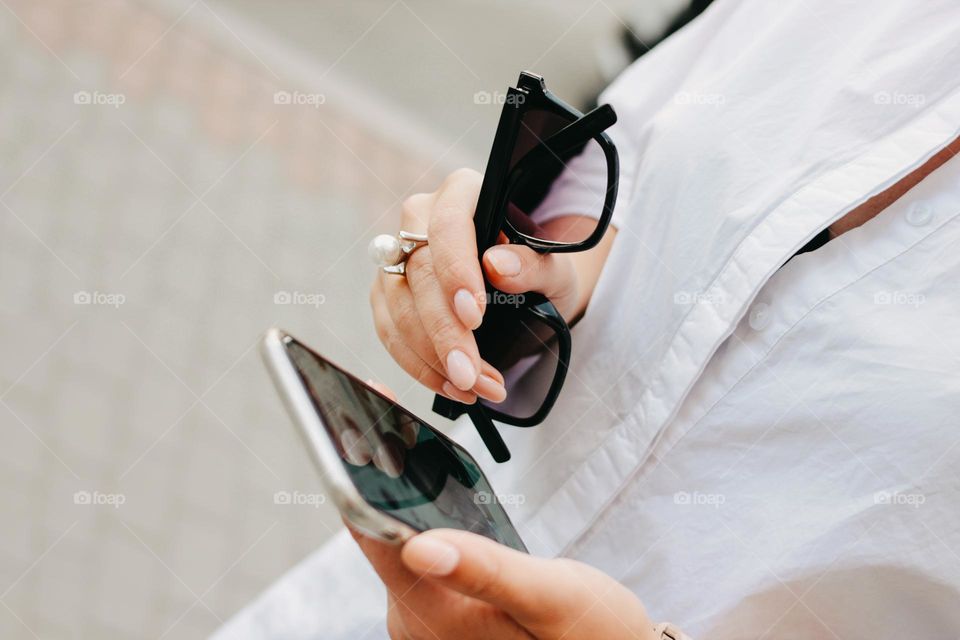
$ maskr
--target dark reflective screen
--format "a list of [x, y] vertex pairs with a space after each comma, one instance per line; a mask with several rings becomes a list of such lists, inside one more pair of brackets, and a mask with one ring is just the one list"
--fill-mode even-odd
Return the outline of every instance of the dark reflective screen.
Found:
[[474, 532], [520, 550], [525, 548], [482, 472], [466, 451], [400, 407], [369, 389], [366, 385], [339, 369], [291, 338], [286, 338], [285, 346], [306, 387], [347, 471], [360, 493], [372, 506], [419, 531], [436, 528], [455, 528]]

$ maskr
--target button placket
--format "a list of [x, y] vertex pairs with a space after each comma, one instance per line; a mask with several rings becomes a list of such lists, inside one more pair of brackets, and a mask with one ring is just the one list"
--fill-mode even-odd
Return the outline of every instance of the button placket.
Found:
[[927, 225], [933, 218], [934, 213], [932, 206], [927, 202], [921, 201], [913, 204], [908, 210], [906, 214], [906, 219], [908, 223], [914, 226], [919, 227]]

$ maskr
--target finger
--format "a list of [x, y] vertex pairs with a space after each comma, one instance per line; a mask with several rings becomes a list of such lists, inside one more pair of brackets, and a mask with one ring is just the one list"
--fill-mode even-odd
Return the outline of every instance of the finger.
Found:
[[483, 257], [483, 263], [488, 279], [495, 288], [506, 293], [520, 294], [532, 291], [538, 292], [555, 302], [571, 297], [575, 294], [577, 278], [572, 261], [566, 255], [550, 253], [542, 254], [522, 245], [497, 245], [487, 250]]
[[365, 383], [372, 388], [393, 402], [397, 402], [397, 397], [395, 393], [391, 388], [384, 384], [368, 378]]
[[453, 529], [437, 529], [420, 534], [407, 541], [401, 552], [402, 562], [411, 572], [432, 578], [439, 584], [469, 597], [485, 601], [503, 610], [523, 625], [541, 625], [545, 619], [554, 619], [570, 609], [585, 592], [576, 575], [567, 569], [566, 563], [539, 558], [511, 549], [479, 535]]
[[392, 592], [387, 590], [387, 625], [388, 637], [392, 640], [402, 640], [408, 638], [409, 634], [403, 622], [403, 618], [396, 609], [398, 603]]
[[[411, 620], [419, 626], [429, 619], [432, 627], [458, 627], [462, 630], [463, 620], [445, 620], [440, 617], [445, 614], [449, 615], [444, 607], [438, 607], [438, 603], [449, 602], [450, 592], [438, 585], [409, 570], [401, 561], [401, 546], [383, 542], [364, 535], [352, 527], [349, 522], [343, 520], [349, 531], [392, 597], [389, 605], [406, 620]], [[493, 634], [485, 637], [501, 637]]]
[[419, 582], [423, 582], [421, 578], [404, 566], [400, 555], [401, 549], [400, 545], [387, 543], [365, 535], [355, 529], [350, 522], [344, 519], [344, 523], [361, 550], [386, 587], [388, 591], [398, 594], [407, 592]]
[[484, 284], [476, 248], [477, 243], [473, 219], [483, 175], [469, 169], [461, 169], [450, 174], [434, 197], [427, 233], [432, 251], [433, 268], [437, 275], [444, 301], [466, 329], [475, 329], [480, 326], [484, 309]]
[[406, 372], [432, 391], [445, 395], [461, 403], [471, 404], [477, 400], [475, 394], [452, 388], [456, 391], [444, 390], [445, 374], [435, 368], [414, 349], [410, 344], [424, 344], [423, 350], [430, 354], [430, 362], [437, 361], [432, 345], [423, 329], [411, 300], [398, 297], [396, 305], [406, 305], [403, 312], [396, 312], [404, 323], [403, 333], [394, 319], [389, 307], [383, 281], [378, 278], [370, 297], [376, 330], [379, 338], [393, 358]]
[[481, 361], [474, 336], [453, 313], [440, 285], [438, 274], [431, 264], [432, 247], [425, 247], [413, 255], [408, 262], [407, 277], [414, 304], [421, 322], [430, 340], [436, 356], [442, 364], [447, 378], [453, 385], [462, 390], [471, 390], [477, 382]]
[[507, 614], [535, 637], [607, 638], [616, 637], [653, 639], [652, 624], [640, 600], [628, 589], [609, 576], [590, 566], [568, 559], [541, 559], [519, 552], [472, 533], [448, 529], [437, 529], [415, 536], [404, 545], [400, 557], [413, 572], [429, 577], [430, 581], [474, 599], [488, 603]]
[[[495, 403], [502, 402], [506, 396], [503, 375], [487, 362], [481, 361], [480, 372], [473, 389], [469, 391], [463, 391], [446, 381], [443, 373], [429, 366], [424, 358], [408, 345], [429, 343], [429, 339], [423, 329], [419, 318], [402, 318], [406, 324], [405, 335], [401, 335], [399, 330], [388, 310], [383, 291], [384, 283], [378, 278], [371, 293], [370, 300], [378, 335], [398, 364], [427, 387], [449, 398], [465, 404], [473, 404], [478, 394]], [[396, 304], [401, 307], [408, 304], [410, 292], [401, 290], [396, 293], [399, 297]], [[433, 363], [438, 361], [435, 350], [428, 346], [428, 356]], [[388, 286], [391, 280], [386, 280]]]
[[472, 391], [478, 395], [486, 399], [495, 403], [502, 402], [506, 397], [507, 393], [504, 378], [500, 371], [485, 361], [481, 361], [481, 369], [477, 381]]
[[531, 636], [506, 614], [494, 608], [451, 598], [453, 594], [443, 586], [412, 571], [402, 562], [400, 546], [387, 544], [365, 536], [354, 529], [345, 521], [352, 535], [388, 590], [388, 606], [401, 617], [398, 626], [411, 627], [414, 637], [453, 637], [466, 639], [495, 638], [506, 640], [523, 639], [530, 640]]
[[[437, 359], [444, 364], [446, 377], [453, 387], [463, 390], [470, 390], [494, 402], [501, 402], [506, 395], [501, 375], [487, 363], [481, 361], [474, 335], [451, 313], [438, 281], [438, 275], [431, 266], [432, 251], [430, 246], [413, 255], [408, 263], [408, 283], [420, 320], [432, 342]], [[445, 392], [450, 393], [451, 389], [448, 385]]]
[[[471, 391], [475, 394], [481, 396], [487, 400], [496, 403], [500, 403], [505, 399], [507, 394], [504, 381], [502, 374], [491, 365], [485, 361], [481, 361], [481, 372], [477, 379], [476, 383]], [[446, 395], [453, 396], [458, 393], [464, 393], [449, 382], [444, 382], [443, 389]]]

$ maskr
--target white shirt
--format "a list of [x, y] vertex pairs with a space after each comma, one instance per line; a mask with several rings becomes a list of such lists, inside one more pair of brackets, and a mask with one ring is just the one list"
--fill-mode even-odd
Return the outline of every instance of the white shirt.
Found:
[[[586, 315], [574, 332], [573, 368], [549, 421], [533, 429], [502, 429], [515, 456], [507, 465], [492, 464], [473, 430], [462, 424], [456, 435], [480, 460], [498, 492], [523, 494], [525, 502], [507, 506], [532, 553], [576, 557], [605, 571], [638, 593], [655, 620], [672, 620], [695, 638], [956, 637], [960, 630], [960, 220], [960, 159], [952, 159], [875, 218], [815, 251], [785, 262], [817, 232], [909, 173], [960, 135], [960, 5], [956, 1], [718, 0], [706, 13], [626, 71], [605, 95], [621, 118], [611, 133], [621, 154], [621, 186], [615, 221], [620, 231]], [[343, 535], [297, 567], [220, 631], [219, 638], [385, 637], [383, 588]], [[569, 168], [574, 175], [554, 189], [544, 207], [590, 211], [604, 185], [599, 162], [587, 156]]]

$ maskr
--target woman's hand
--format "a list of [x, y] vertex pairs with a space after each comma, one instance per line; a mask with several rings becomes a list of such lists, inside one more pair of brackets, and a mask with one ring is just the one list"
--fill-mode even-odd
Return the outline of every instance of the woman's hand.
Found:
[[418, 534], [402, 546], [386, 544], [353, 532], [354, 537], [388, 589], [387, 629], [392, 640], [501, 639], [619, 639], [654, 640], [653, 626], [642, 604], [635, 595], [612, 578], [587, 565], [567, 559], [541, 559], [514, 550], [477, 535], [463, 531], [440, 529]]
[[[428, 234], [429, 244], [415, 251], [407, 261], [405, 277], [380, 272], [372, 288], [370, 300], [379, 339], [402, 368], [428, 388], [460, 402], [473, 403], [478, 395], [496, 403], [506, 398], [502, 374], [480, 358], [472, 330], [480, 326], [486, 306], [484, 279], [477, 253], [473, 218], [482, 179], [481, 173], [462, 168], [449, 175], [436, 192], [411, 196], [402, 205], [400, 230]], [[578, 254], [539, 254], [523, 246], [502, 244], [488, 250], [483, 257], [483, 267], [492, 285], [505, 293], [539, 292], [549, 298], [567, 319], [578, 315], [586, 305], [614, 236], [612, 228], [598, 248]], [[544, 227], [557, 237], [572, 233], [581, 225], [593, 227], [596, 221], [580, 216], [566, 216], [552, 221]]]
[[[465, 531], [438, 529], [416, 535], [403, 545], [389, 544], [364, 536], [351, 528], [351, 533], [387, 588], [388, 596], [387, 627], [392, 640], [455, 640], [529, 638], [566, 640], [631, 638], [638, 640], [654, 640], [653, 627], [641, 602], [616, 580], [587, 565], [567, 559], [542, 559], [516, 551], [486, 538]], [[371, 383], [389, 398], [394, 398], [392, 391], [383, 385]]]

